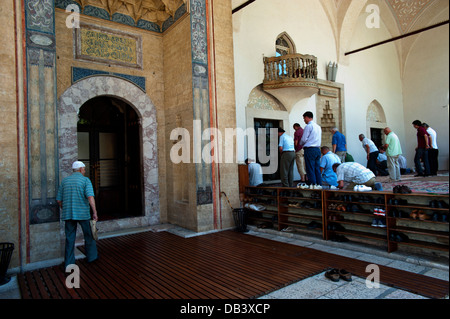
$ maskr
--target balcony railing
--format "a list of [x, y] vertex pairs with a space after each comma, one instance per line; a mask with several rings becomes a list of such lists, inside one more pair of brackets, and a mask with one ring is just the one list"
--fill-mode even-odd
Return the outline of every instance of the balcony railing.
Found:
[[311, 55], [293, 54], [276, 57], [264, 58], [264, 89], [272, 89], [288, 87], [317, 87], [317, 58]]

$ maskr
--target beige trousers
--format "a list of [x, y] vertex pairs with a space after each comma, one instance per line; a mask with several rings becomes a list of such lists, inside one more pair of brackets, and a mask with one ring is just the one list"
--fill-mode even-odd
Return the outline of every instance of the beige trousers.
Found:
[[295, 153], [296, 154], [296, 158], [295, 158], [298, 171], [301, 177], [301, 180], [304, 181], [306, 176], [306, 172], [304, 156], [304, 149], [301, 149], [301, 150]]

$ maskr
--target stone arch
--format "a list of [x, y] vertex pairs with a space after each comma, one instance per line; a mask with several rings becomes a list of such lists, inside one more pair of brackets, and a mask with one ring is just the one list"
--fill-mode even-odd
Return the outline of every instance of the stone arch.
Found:
[[94, 97], [103, 96], [109, 96], [121, 99], [133, 107], [140, 119], [141, 128], [142, 158], [143, 168], [142, 166], [144, 197], [144, 217], [147, 221], [142, 224], [155, 224], [159, 223], [159, 195], [157, 145], [157, 132], [156, 109], [153, 103], [147, 95], [138, 87], [129, 81], [117, 77], [109, 76], [94, 76], [83, 79], [75, 83], [64, 92], [58, 100], [59, 129], [59, 166], [61, 173], [61, 178], [67, 176], [71, 171], [71, 163], [77, 159], [78, 150], [77, 139], [77, 129], [78, 111], [83, 104]]
[[382, 130], [387, 127], [387, 123], [385, 113], [383, 108], [381, 104], [375, 99], [369, 104], [366, 115], [367, 136], [372, 139], [377, 146], [380, 146], [380, 144], [384, 144], [385, 138], [384, 134], [382, 134]]

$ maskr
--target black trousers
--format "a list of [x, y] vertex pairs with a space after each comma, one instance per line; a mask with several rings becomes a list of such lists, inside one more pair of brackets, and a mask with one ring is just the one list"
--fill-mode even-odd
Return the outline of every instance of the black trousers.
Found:
[[430, 169], [430, 174], [433, 175], [437, 175], [438, 169], [438, 162], [439, 150], [437, 149], [430, 149], [432, 148], [428, 149], [428, 158]]
[[375, 175], [376, 177], [377, 175], [377, 163], [376, 163], [379, 153], [379, 151], [374, 151], [376, 152], [372, 152], [369, 154], [369, 158], [367, 164], [367, 168], [371, 170]]

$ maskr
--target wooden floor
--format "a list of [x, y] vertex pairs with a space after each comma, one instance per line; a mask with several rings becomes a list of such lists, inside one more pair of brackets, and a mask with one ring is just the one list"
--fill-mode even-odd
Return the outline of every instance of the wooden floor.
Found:
[[[68, 289], [65, 285], [65, 275], [61, 267], [56, 266], [25, 273], [17, 276], [23, 299], [232, 299], [255, 298], [323, 271], [330, 267], [343, 268], [358, 276], [367, 278], [366, 267], [369, 263], [324, 252], [229, 231], [185, 239], [166, 232], [148, 232], [105, 239], [98, 241], [100, 260], [92, 264], [88, 264], [83, 260], [78, 260], [77, 264], [80, 268], [80, 289]], [[381, 283], [432, 298], [442, 298], [448, 294], [448, 282], [383, 266], [380, 266], [381, 274]]]

